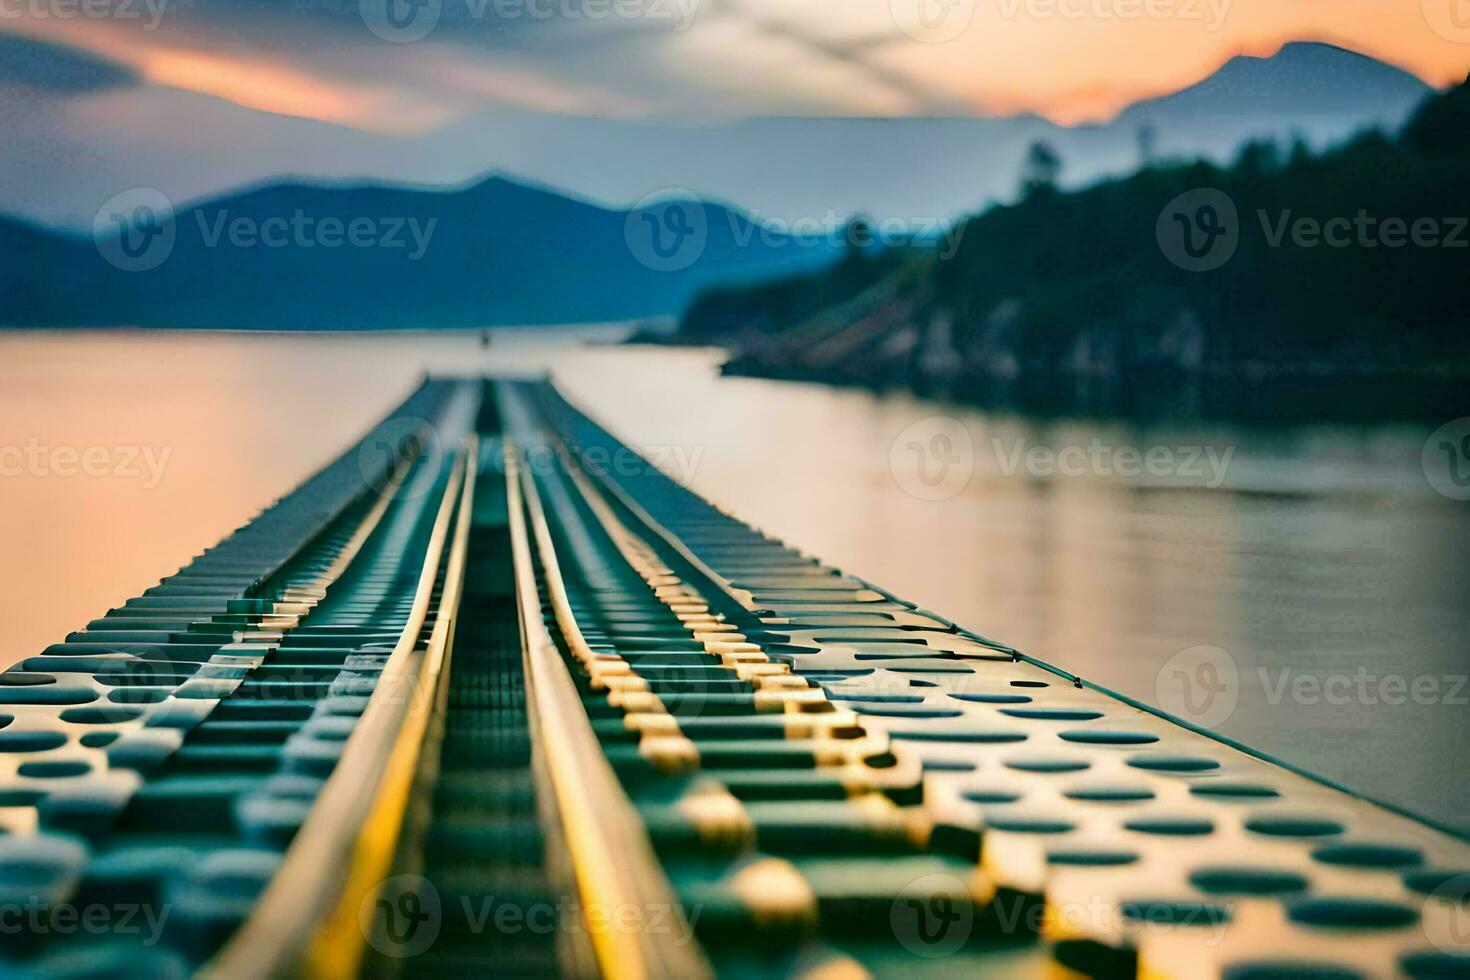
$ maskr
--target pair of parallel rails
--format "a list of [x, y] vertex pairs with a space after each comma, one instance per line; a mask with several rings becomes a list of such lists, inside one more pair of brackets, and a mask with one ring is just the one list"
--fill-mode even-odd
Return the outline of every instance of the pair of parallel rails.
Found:
[[1293, 977], [1465, 975], [1470, 848], [1463, 840], [1116, 697], [769, 539], [670, 480], [542, 383], [433, 380], [324, 471], [159, 585], [0, 676], [0, 975], [187, 975], [852, 976], [967, 971], [1010, 976]]

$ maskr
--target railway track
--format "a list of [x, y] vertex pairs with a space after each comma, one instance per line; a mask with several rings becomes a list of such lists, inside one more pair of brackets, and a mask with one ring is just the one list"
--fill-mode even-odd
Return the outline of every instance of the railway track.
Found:
[[663, 475], [543, 383], [434, 380], [306, 484], [156, 586], [0, 676], [0, 976], [39, 976], [913, 976], [963, 971], [997, 976], [1220, 977], [1456, 976], [1470, 974], [1470, 844], [1096, 688], [765, 537]]

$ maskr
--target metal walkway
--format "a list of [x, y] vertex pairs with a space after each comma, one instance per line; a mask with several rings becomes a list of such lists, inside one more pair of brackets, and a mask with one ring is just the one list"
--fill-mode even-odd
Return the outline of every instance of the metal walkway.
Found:
[[791, 976], [1282, 977], [1470, 976], [1470, 844], [1093, 688], [765, 537], [669, 479], [542, 383], [432, 380], [339, 460], [176, 574], [0, 677], [0, 976]]

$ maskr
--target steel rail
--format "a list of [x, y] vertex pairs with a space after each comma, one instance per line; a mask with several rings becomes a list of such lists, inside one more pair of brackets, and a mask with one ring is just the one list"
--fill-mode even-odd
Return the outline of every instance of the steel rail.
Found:
[[[373, 896], [390, 870], [424, 734], [439, 698], [439, 686], [450, 651], [453, 618], [463, 576], [474, 479], [469, 452], [462, 451], [455, 457], [435, 519], [408, 619], [361, 718], [348, 739], [340, 759], [250, 918], [200, 973], [204, 976], [244, 980], [280, 976], [355, 977], [367, 936], [358, 923], [359, 907]], [[450, 551], [438, 613], [427, 645], [419, 644], [447, 547]]]
[[[654, 854], [647, 833], [596, 738], [564, 661], [545, 625], [533, 557], [533, 538], [557, 622], [576, 623], [567, 599], [551, 531], [531, 473], [521, 468], [518, 447], [507, 439], [505, 457], [511, 533], [527, 683], [532, 711], [533, 738], [540, 742], [559, 810], [583, 913], [597, 909], [596, 919], [585, 922], [602, 975], [617, 980], [641, 980], [660, 977], [700, 978], [713, 976], [712, 968], [695, 942], [679, 942], [676, 937], [693, 935], [681, 905]], [[623, 909], [636, 911], [641, 926], [648, 914], [666, 911], [677, 926], [627, 931], [618, 927]]]

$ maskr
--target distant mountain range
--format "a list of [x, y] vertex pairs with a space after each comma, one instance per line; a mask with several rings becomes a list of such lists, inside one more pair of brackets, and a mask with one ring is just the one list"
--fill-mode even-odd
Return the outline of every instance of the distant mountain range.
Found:
[[1278, 133], [1284, 125], [1298, 126], [1308, 133], [1371, 124], [1392, 128], [1404, 121], [1411, 110], [1432, 90], [1414, 75], [1360, 54], [1326, 44], [1297, 42], [1284, 45], [1273, 57], [1236, 56], [1205, 80], [1170, 95], [1136, 104], [1119, 115], [1113, 123], [1135, 124], [1149, 121], [1163, 128], [1201, 124], [1212, 127], [1243, 118]]
[[[1395, 129], [1431, 90], [1413, 75], [1330, 45], [1295, 43], [1268, 58], [1236, 57], [1199, 85], [1130, 108], [1106, 125], [1063, 128], [1033, 115], [1001, 119], [760, 119], [726, 127], [691, 129], [521, 113], [480, 118], [418, 140], [399, 140], [258, 112], [197, 95], [175, 93], [177, 120], [134, 120], [149, 131], [178, 130], [179, 143], [109, 144], [99, 134], [56, 141], [35, 129], [47, 113], [18, 114], [0, 97], [0, 127], [10, 124], [0, 178], [0, 238], [0, 324], [190, 326], [295, 329], [469, 326], [603, 321], [677, 315], [702, 288], [801, 273], [832, 262], [837, 244], [782, 233], [786, 222], [838, 223], [856, 212], [928, 226], [957, 220], [1015, 192], [1020, 162], [1032, 141], [1048, 140], [1064, 158], [1063, 187], [1137, 168], [1139, 128], [1155, 129], [1159, 155], [1230, 158], [1246, 138], [1302, 136], [1319, 145], [1370, 125]], [[197, 155], [187, 148], [188, 119], [240, 134], [227, 156]], [[154, 188], [175, 201], [204, 199], [177, 212], [169, 236], [129, 224], [164, 198], [137, 188]], [[474, 177], [486, 161], [571, 192], [565, 194], [515, 179]], [[592, 201], [640, 201], [653, 190], [656, 204], [612, 209]], [[252, 189], [224, 192], [218, 186], [262, 176]], [[307, 172], [288, 180], [273, 174], [304, 163]], [[371, 166], [370, 175], [348, 186], [341, 179]], [[450, 190], [434, 183], [470, 180]]]
[[501, 178], [492, 178], [455, 192], [378, 186], [332, 187], [292, 184], [270, 186], [193, 205], [172, 216], [150, 196], [125, 196], [104, 209], [98, 238], [56, 232], [0, 218], [0, 323], [27, 326], [139, 326], [289, 329], [423, 328], [608, 321], [675, 314], [697, 290], [715, 281], [761, 279], [829, 262], [836, 250], [822, 238], [796, 238], [759, 227], [737, 210], [677, 198], [623, 213]]
[[[1396, 128], [1431, 89], [1408, 72], [1328, 44], [1290, 43], [1268, 58], [1236, 56], [1199, 84], [1131, 107], [1106, 124], [1065, 127], [1032, 115], [999, 118], [763, 118], [699, 128], [499, 109], [478, 115], [410, 140], [261, 112], [199, 94], [161, 89], [120, 89], [106, 94], [107, 110], [75, 118], [40, 108], [33, 93], [8, 99], [0, 85], [0, 129], [6, 132], [7, 153], [0, 155], [0, 212], [82, 230], [90, 227], [97, 206], [125, 187], [154, 187], [178, 201], [213, 197], [237, 188], [290, 179], [326, 179], [459, 186], [492, 172], [524, 176], [613, 208], [625, 208], [660, 188], [689, 187], [710, 199], [735, 203], [757, 220], [823, 219], [857, 213], [914, 220], [953, 220], [1015, 194], [1021, 160], [1033, 140], [1051, 141], [1064, 160], [1063, 185], [1076, 186], [1134, 170], [1139, 162], [1138, 129], [1147, 123], [1156, 131], [1158, 154], [1227, 161], [1248, 137], [1303, 138], [1317, 148], [1366, 126]], [[230, 143], [191, 139], [191, 131], [234, 134]], [[168, 139], [138, 141], [139, 131], [170, 134]]]

